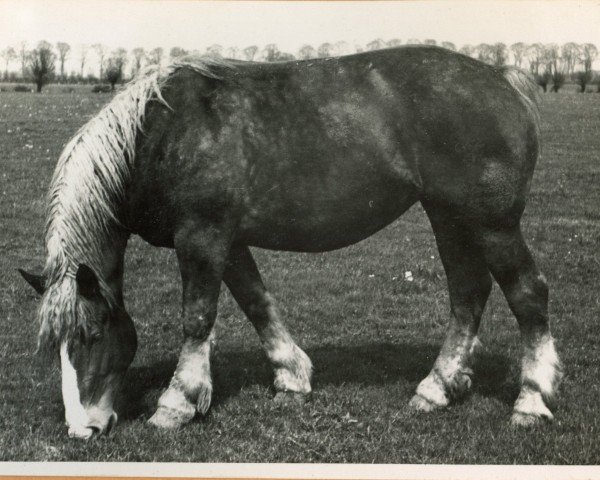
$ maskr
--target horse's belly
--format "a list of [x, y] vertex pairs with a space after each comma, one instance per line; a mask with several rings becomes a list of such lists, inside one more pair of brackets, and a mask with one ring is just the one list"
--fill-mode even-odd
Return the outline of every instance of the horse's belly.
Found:
[[305, 202], [301, 200], [287, 204], [287, 208], [273, 209], [251, 213], [242, 220], [236, 241], [261, 248], [278, 250], [314, 252], [333, 250], [353, 244], [368, 237], [392, 222], [408, 209], [417, 199], [416, 188], [404, 184], [401, 188], [389, 188], [381, 187], [378, 192], [372, 191], [366, 194], [356, 191], [352, 197], [343, 197], [334, 201], [324, 198], [312, 198]]

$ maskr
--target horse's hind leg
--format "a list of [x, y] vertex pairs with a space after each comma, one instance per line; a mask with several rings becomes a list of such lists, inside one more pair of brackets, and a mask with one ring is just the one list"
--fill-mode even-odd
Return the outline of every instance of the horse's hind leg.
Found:
[[305, 353], [297, 346], [280, 319], [274, 300], [265, 288], [255, 263], [247, 246], [238, 246], [231, 249], [223, 279], [237, 302], [253, 324], [257, 331], [266, 354], [272, 365], [275, 373], [274, 385], [278, 395], [291, 394], [300, 399], [311, 392], [310, 382], [312, 367], [311, 361]]
[[517, 425], [530, 425], [540, 418], [553, 419], [552, 414], [548, 408], [553, 399], [562, 375], [562, 371], [550, 331], [547, 308], [548, 298], [548, 290], [545, 278], [537, 268], [521, 234], [519, 225], [502, 230], [494, 229], [484, 230], [481, 234], [481, 241], [485, 251], [486, 262], [504, 294], [512, 311], [516, 317], [519, 324], [524, 349], [521, 366], [521, 390], [514, 407], [512, 422]]
[[217, 312], [217, 305], [222, 277], [230, 243], [226, 225], [209, 226], [191, 222], [176, 233], [174, 242], [183, 284], [183, 303], [182, 314], [185, 339], [175, 372], [168, 388], [161, 396], [158, 402], [158, 409], [149, 422], [163, 428], [174, 428], [191, 421], [197, 411], [204, 415], [210, 406], [212, 394], [212, 382], [210, 368], [210, 358], [213, 328]]
[[446, 273], [451, 305], [451, 316], [446, 339], [430, 373], [419, 385], [410, 405], [417, 410], [428, 411], [448, 405], [451, 400], [466, 393], [471, 385], [473, 351], [477, 343], [476, 335], [484, 308], [491, 289], [491, 277], [485, 262], [483, 251], [477, 244], [470, 230], [458, 222], [443, 209], [431, 205], [425, 206], [434, 231], [442, 262]]

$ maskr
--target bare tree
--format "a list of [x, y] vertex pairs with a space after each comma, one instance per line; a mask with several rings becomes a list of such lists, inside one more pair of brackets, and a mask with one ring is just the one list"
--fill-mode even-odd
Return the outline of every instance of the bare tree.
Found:
[[332, 56], [333, 49], [333, 45], [331, 43], [325, 42], [318, 47], [317, 52], [317, 56], [320, 58], [324, 58]]
[[241, 59], [241, 52], [239, 48], [234, 46], [227, 48], [227, 49], [225, 54], [226, 58], [237, 60]]
[[465, 45], [464, 45], [460, 48], [459, 53], [469, 56], [473, 56], [475, 49], [474, 47], [468, 44], [467, 44]]
[[493, 55], [492, 46], [488, 44], [482, 43], [475, 47], [475, 51], [477, 56], [477, 59], [485, 63], [492, 64], [493, 62]]
[[86, 63], [87, 57], [89, 50], [89, 46], [86, 44], [81, 44], [79, 47], [79, 51], [80, 73], [80, 78], [83, 79], [84, 75], [84, 68]]
[[180, 47], [174, 47], [170, 49], [170, 57], [171, 61], [178, 58], [188, 55], [188, 51]]
[[97, 44], [92, 45], [92, 47], [96, 53], [99, 63], [99, 78], [102, 79], [104, 78], [104, 65], [107, 52], [107, 47], [99, 43]]
[[381, 49], [385, 48], [386, 44], [382, 39], [376, 39], [372, 41], [368, 43], [367, 42], [366, 48], [367, 50], [372, 51]]
[[528, 47], [524, 42], [518, 42], [513, 44], [509, 47], [512, 54], [513, 55], [514, 65], [518, 67], [522, 67], [522, 63], [527, 51]]
[[249, 61], [253, 61], [255, 56], [258, 51], [258, 47], [254, 45], [244, 48], [243, 53], [247, 60]]
[[559, 71], [560, 67], [559, 63], [561, 59], [560, 52], [560, 47], [556, 44], [548, 44], [544, 46], [544, 47], [542, 60], [546, 70], [552, 73]]
[[207, 55], [213, 58], [222, 58], [223, 48], [224, 47], [218, 44], [213, 44], [206, 48], [206, 55]]
[[52, 45], [45, 41], [41, 41], [34, 50], [30, 52], [28, 64], [31, 75], [37, 88], [39, 94], [42, 90], [43, 86], [51, 80], [55, 72], [55, 66], [56, 56], [52, 49]]
[[27, 43], [23, 41], [19, 43], [19, 57], [21, 65], [21, 74], [23, 78], [25, 78], [27, 73], [27, 66], [29, 53], [27, 47]]
[[437, 45], [437, 41], [434, 39], [425, 39], [423, 42], [424, 45], [430, 45], [434, 46]]
[[[598, 54], [598, 51], [594, 44], [587, 43], [579, 46], [577, 50], [578, 52], [578, 61], [583, 67], [583, 71], [579, 71], [575, 73], [574, 78], [576, 82], [580, 87], [580, 92], [584, 94], [587, 84], [593, 80], [593, 76], [592, 65]], [[600, 83], [597, 90], [600, 92]]]
[[540, 67], [543, 63], [545, 51], [544, 45], [540, 43], [534, 43], [528, 47], [526, 54], [529, 60], [530, 72], [535, 75], [540, 75]]
[[293, 54], [286, 52], [280, 52], [276, 60], [277, 61], [290, 61], [295, 60], [295, 56]]
[[115, 84], [123, 79], [123, 74], [125, 66], [127, 62], [127, 52], [124, 48], [119, 48], [112, 53], [110, 58], [108, 59], [106, 71], [106, 80], [111, 84], [111, 90], [115, 90]]
[[552, 83], [552, 87], [551, 91], [556, 93], [557, 92], [563, 87], [566, 82], [566, 77], [565, 73], [561, 70], [557, 70], [553, 72], [552, 71], [551, 77]]
[[598, 50], [596, 46], [590, 43], [587, 43], [580, 46], [580, 61], [584, 67], [584, 71], [588, 72], [592, 72], [592, 65], [598, 54]]
[[492, 64], [496, 66], [502, 66], [506, 64], [507, 56], [507, 46], [503, 43], [499, 42], [491, 45], [491, 54]]
[[109, 58], [107, 63], [105, 77], [106, 81], [108, 81], [111, 87], [111, 90], [115, 91], [115, 86], [122, 78], [122, 65], [119, 65], [116, 61], [111, 58]]
[[132, 56], [134, 60], [133, 68], [132, 69], [132, 73], [135, 75], [141, 70], [142, 66], [142, 62], [144, 61], [146, 54], [145, 49], [141, 47], [137, 47], [132, 50]]
[[126, 49], [120, 47], [113, 51], [111, 55], [112, 59], [117, 59], [117, 61], [123, 65], [123, 68], [127, 63], [127, 55], [128, 53]]
[[163, 50], [161, 47], [157, 47], [150, 51], [148, 55], [148, 63], [151, 64], [159, 65], [160, 66], [162, 60], [163, 54]]
[[492, 65], [501, 66], [506, 63], [507, 56], [507, 52], [506, 45], [502, 43], [498, 43], [491, 45], [483, 43], [474, 48], [477, 55], [477, 59], [481, 61]]
[[349, 44], [347, 42], [343, 41], [337, 41], [333, 46], [332, 50], [332, 54], [337, 56], [346, 55], [350, 53], [351, 53], [351, 48]]
[[4, 75], [5, 79], [8, 79], [8, 72], [9, 64], [15, 60], [16, 60], [17, 56], [15, 49], [12, 47], [6, 47], [0, 54], [0, 56], [4, 59], [5, 65], [5, 70]]
[[267, 44], [264, 48], [262, 54], [263, 58], [268, 62], [277, 61], [279, 57], [279, 50], [276, 44]]
[[313, 58], [317, 57], [317, 53], [315, 49], [315, 48], [310, 45], [304, 45], [299, 49], [298, 54], [298, 58], [300, 59], [304, 59], [304, 60]]
[[547, 87], [550, 82], [552, 78], [551, 72], [545, 71], [543, 73], [539, 74], [535, 74], [535, 77], [536, 83], [542, 87], [544, 93], [548, 92], [547, 91]]
[[543, 66], [543, 75], [538, 74], [539, 79], [538, 82], [546, 90], [548, 83], [552, 82], [551, 92], [558, 92], [562, 87], [566, 81], [566, 76], [564, 72], [560, 52], [560, 47], [556, 44], [548, 44], [543, 46], [541, 57], [538, 58], [539, 66]]
[[576, 84], [577, 83], [580, 87], [580, 93], [585, 93], [587, 85], [592, 81], [592, 77], [591, 72], [581, 71], [579, 71], [575, 73], [573, 77]]
[[387, 47], [391, 48], [396, 47], [401, 45], [401, 40], [396, 38], [390, 40], [386, 43]]
[[421, 44], [421, 41], [419, 39], [411, 38], [412, 39], [408, 39], [406, 43], [408, 44], [406, 45], [417, 45]]
[[64, 42], [59, 42], [55, 45], [58, 52], [58, 57], [60, 65], [60, 76], [63, 80], [65, 76], [64, 69], [64, 65], [69, 53], [71, 49], [70, 45]]
[[561, 53], [562, 59], [564, 63], [565, 69], [567, 74], [573, 74], [575, 67], [579, 60], [580, 54], [580, 46], [573, 42], [569, 42], [564, 44], [561, 48]]
[[453, 42], [445, 41], [441, 43], [441, 47], [445, 48], [449, 50], [456, 51], [456, 46]]

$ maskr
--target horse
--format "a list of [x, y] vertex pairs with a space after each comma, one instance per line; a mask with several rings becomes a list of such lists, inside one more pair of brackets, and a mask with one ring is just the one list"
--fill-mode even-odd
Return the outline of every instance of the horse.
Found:
[[223, 282], [257, 331], [274, 373], [275, 397], [302, 399], [311, 394], [312, 362], [291, 336], [280, 317], [273, 296], [266, 290], [249, 247], [298, 252], [323, 252], [348, 246], [376, 233], [420, 201], [430, 221], [446, 275], [450, 301], [448, 333], [429, 374], [419, 384], [409, 406], [424, 413], [444, 408], [471, 389], [477, 330], [494, 279], [499, 284], [518, 323], [523, 343], [520, 389], [510, 421], [521, 427], [552, 419], [553, 402], [562, 373], [547, 315], [548, 287], [523, 238], [520, 223], [540, 147], [537, 88], [528, 74], [512, 67], [495, 67], [438, 47], [408, 46], [340, 57], [268, 63], [187, 57], [164, 68], [150, 67], [138, 75], [74, 136], [61, 153], [50, 184], [45, 239], [47, 258], [42, 274], [21, 273], [41, 295], [39, 344], [60, 352], [65, 418], [69, 436], [86, 439], [109, 430], [118, 419], [112, 405], [137, 348], [136, 330], [123, 302], [123, 258], [129, 236], [136, 234], [152, 245], [174, 249], [181, 275], [183, 344], [174, 374], [148, 423], [164, 429], [175, 429], [208, 412], [212, 394], [210, 358], [220, 288]]

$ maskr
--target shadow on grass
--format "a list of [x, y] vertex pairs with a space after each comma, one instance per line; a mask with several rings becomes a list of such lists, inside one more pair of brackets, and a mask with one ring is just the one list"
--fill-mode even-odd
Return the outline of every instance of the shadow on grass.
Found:
[[[317, 392], [324, 385], [358, 384], [365, 385], [383, 385], [399, 381], [411, 383], [413, 388], [428, 374], [439, 351], [439, 346], [430, 344], [405, 344], [369, 343], [369, 344], [343, 347], [327, 345], [305, 350], [314, 364], [313, 387]], [[260, 351], [219, 351], [213, 359], [214, 392], [213, 407], [238, 394], [242, 388], [253, 385], [269, 386], [272, 381], [272, 374], [266, 358]], [[176, 365], [176, 358], [169, 358], [147, 366], [134, 367], [128, 372], [119, 408], [121, 418], [128, 419], [151, 415], [156, 407], [156, 402], [163, 389], [167, 387]], [[498, 354], [478, 353], [475, 370], [474, 392], [485, 397], [494, 397], [507, 404], [512, 404], [518, 392], [517, 383], [508, 381], [510, 360]]]

